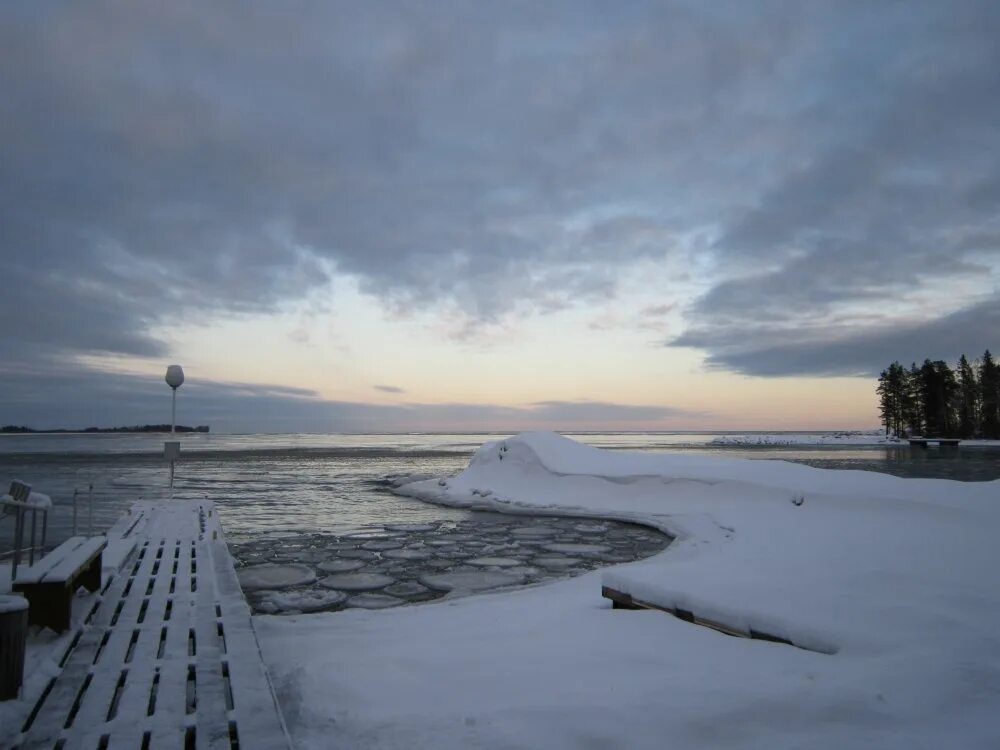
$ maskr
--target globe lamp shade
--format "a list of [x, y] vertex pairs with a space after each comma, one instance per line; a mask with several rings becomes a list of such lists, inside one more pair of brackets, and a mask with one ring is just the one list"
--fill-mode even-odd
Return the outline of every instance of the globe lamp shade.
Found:
[[182, 385], [184, 381], [184, 375], [182, 367], [179, 365], [173, 364], [168, 367], [165, 378], [166, 383], [172, 388], [176, 389]]

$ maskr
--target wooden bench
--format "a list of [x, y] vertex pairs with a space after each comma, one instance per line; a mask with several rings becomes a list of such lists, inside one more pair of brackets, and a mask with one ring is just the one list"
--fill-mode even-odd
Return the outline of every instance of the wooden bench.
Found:
[[88, 537], [76, 536], [64, 542], [37, 563], [19, 571], [12, 585], [13, 590], [23, 595], [29, 601], [29, 623], [48, 627], [58, 633], [70, 628], [72, 600], [77, 589], [82, 586], [93, 592], [101, 588], [102, 554], [107, 542], [104, 537]]

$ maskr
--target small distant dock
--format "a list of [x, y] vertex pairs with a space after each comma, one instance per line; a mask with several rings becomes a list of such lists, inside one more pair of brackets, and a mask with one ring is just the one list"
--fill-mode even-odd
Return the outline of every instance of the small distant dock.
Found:
[[957, 438], [909, 438], [908, 441], [911, 446], [927, 448], [929, 444], [935, 444], [941, 447], [956, 447], [960, 445], [961, 440]]
[[191, 750], [203, 748], [234, 750], [289, 748], [288, 736], [262, 658], [245, 601], [211, 501], [173, 500], [135, 503], [119, 540], [132, 547], [123, 567], [103, 585], [100, 596], [91, 608], [61, 661], [62, 671], [50, 681], [22, 728], [14, 747], [20, 750], [50, 749], [69, 750]]

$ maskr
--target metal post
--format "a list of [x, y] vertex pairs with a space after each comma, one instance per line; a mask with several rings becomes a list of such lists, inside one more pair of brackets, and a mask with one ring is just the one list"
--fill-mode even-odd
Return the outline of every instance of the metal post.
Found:
[[[184, 382], [184, 375], [182, 367], [176, 364], [172, 364], [167, 367], [167, 371], [165, 377], [165, 381], [172, 390], [171, 437], [176, 433], [176, 398], [177, 390]], [[172, 440], [169, 444], [165, 444], [165, 451], [169, 453], [170, 467], [170, 480], [169, 487], [173, 488], [175, 461], [179, 453], [179, 444]]]
[[93, 486], [91, 482], [88, 488], [88, 535], [92, 537], [94, 533], [93, 526]]
[[15, 511], [15, 545], [13, 562], [12, 566], [11, 581], [15, 581], [20, 559], [23, 532], [23, 508], [17, 507]]
[[77, 488], [74, 488], [72, 500], [73, 504], [72, 526], [73, 528], [73, 536], [77, 536], [78, 526], [78, 496], [79, 492]]
[[[171, 433], [172, 437], [175, 433], [176, 411], [176, 401], [177, 387], [172, 387], [172, 412]], [[173, 489], [174, 483], [175, 460], [171, 459], [170, 466], [170, 472], [169, 487]]]
[[29, 565], [34, 565], [35, 540], [37, 516], [37, 510], [32, 508], [31, 534], [30, 535], [29, 562]]

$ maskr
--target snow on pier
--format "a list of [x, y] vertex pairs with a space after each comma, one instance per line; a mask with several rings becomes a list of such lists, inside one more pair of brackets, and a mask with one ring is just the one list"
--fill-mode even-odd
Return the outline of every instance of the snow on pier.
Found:
[[121, 540], [135, 545], [124, 565], [107, 584], [65, 658], [63, 670], [51, 682], [26, 721], [15, 747], [25, 750], [37, 748], [130, 748], [288, 748], [289, 742], [260, 653], [247, 608], [211, 501], [173, 501], [157, 503], [139, 502], [132, 507], [130, 522], [121, 525]]

